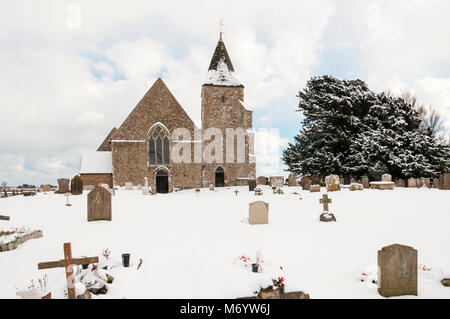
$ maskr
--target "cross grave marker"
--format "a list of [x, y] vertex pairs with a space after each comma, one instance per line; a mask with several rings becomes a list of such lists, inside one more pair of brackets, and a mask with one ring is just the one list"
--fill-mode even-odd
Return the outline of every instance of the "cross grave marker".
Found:
[[71, 243], [64, 243], [64, 259], [58, 261], [42, 262], [38, 264], [38, 270], [65, 267], [67, 282], [68, 295], [68, 299], [76, 299], [74, 284], [73, 271], [73, 265], [78, 265], [87, 264], [98, 263], [98, 257], [72, 258]]
[[329, 211], [329, 209], [328, 204], [332, 203], [332, 200], [328, 198], [328, 196], [329, 195], [325, 194], [324, 193], [323, 198], [320, 199], [320, 203], [323, 204], [323, 210], [325, 211]]

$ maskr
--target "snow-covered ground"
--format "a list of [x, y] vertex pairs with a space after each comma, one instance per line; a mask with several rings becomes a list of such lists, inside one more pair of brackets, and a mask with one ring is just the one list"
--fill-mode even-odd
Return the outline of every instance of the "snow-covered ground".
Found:
[[[42, 229], [45, 237], [27, 241], [15, 250], [0, 253], [0, 298], [16, 298], [16, 288], [25, 289], [30, 281], [48, 275], [53, 298], [64, 298], [65, 277], [64, 268], [37, 270], [38, 262], [63, 259], [63, 242], [72, 242], [72, 257], [98, 256], [106, 246], [111, 250], [111, 257], [120, 262], [122, 253], [131, 253], [131, 268], [116, 267], [111, 271], [115, 279], [108, 293], [100, 298], [234, 298], [252, 295], [259, 285], [276, 276], [279, 266], [283, 267], [287, 291], [301, 290], [310, 294], [311, 298], [380, 298], [375, 285], [362, 283], [359, 276], [368, 267], [377, 263], [377, 251], [384, 246], [397, 243], [413, 246], [419, 253], [419, 262], [433, 269], [431, 274], [419, 275], [419, 298], [450, 298], [450, 289], [441, 285], [442, 276], [450, 274], [450, 256], [448, 252], [450, 241], [450, 211], [448, 204], [450, 191], [397, 188], [393, 191], [368, 190], [351, 192], [347, 189], [329, 194], [332, 199], [330, 210], [337, 217], [337, 223], [321, 223], [318, 218], [322, 210], [319, 200], [323, 193], [312, 193], [301, 191], [300, 187], [284, 187], [285, 195], [274, 195], [268, 187], [263, 187], [264, 195], [256, 196], [245, 187], [233, 187], [211, 190], [203, 189], [197, 194], [192, 190], [146, 197], [139, 191], [117, 190], [112, 203], [113, 221], [87, 222], [87, 191], [83, 195], [70, 197], [71, 207], [65, 207], [66, 197], [62, 195], [40, 193], [33, 197], [17, 196], [0, 200], [0, 214], [12, 216], [10, 222], [0, 221], [0, 229], [25, 226]], [[248, 214], [248, 202], [263, 200], [269, 203], [269, 225], [249, 225], [246, 221]], [[256, 251], [262, 251], [264, 261], [262, 273], [253, 273], [235, 260], [243, 254], [255, 258]], [[142, 267], [136, 271], [138, 259], [143, 259]], [[237, 197], [233, 192], [236, 188], [240, 191]]]

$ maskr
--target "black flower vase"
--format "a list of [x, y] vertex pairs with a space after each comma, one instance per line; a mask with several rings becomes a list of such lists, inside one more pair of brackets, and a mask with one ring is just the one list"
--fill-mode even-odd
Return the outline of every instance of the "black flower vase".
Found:
[[130, 258], [130, 254], [126, 253], [128, 254], [122, 254], [122, 262], [124, 267], [129, 267]]

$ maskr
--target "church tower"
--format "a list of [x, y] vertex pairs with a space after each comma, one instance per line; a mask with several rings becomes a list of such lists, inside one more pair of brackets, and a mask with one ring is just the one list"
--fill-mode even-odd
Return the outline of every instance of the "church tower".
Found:
[[[224, 143], [223, 156], [224, 163], [204, 163], [203, 167], [203, 186], [207, 186], [214, 183], [216, 186], [239, 185], [247, 185], [249, 179], [255, 179], [255, 164], [251, 164], [249, 158], [254, 155], [253, 148], [253, 144], [249, 142], [249, 136], [245, 137], [245, 163], [237, 163], [237, 150], [235, 145], [234, 154], [227, 154], [226, 149], [226, 145], [227, 129], [241, 129], [247, 132], [252, 129], [252, 111], [246, 109], [243, 104], [244, 100], [244, 86], [236, 79], [233, 65], [226, 48], [221, 33], [219, 40], [209, 65], [206, 78], [202, 86], [201, 97], [201, 109], [202, 129], [204, 134], [210, 128], [221, 129]], [[231, 163], [227, 160], [227, 156], [235, 157], [235, 161]], [[220, 175], [223, 171], [223, 184]], [[206, 140], [204, 144], [209, 143]]]

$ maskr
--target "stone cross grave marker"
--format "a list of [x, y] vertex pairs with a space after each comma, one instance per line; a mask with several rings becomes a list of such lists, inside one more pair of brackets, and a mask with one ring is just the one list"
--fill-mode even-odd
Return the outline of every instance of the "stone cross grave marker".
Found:
[[329, 209], [328, 204], [332, 203], [332, 200], [328, 198], [328, 196], [329, 195], [325, 194], [324, 193], [323, 198], [320, 199], [320, 203], [323, 204], [323, 210], [325, 211], [329, 211]]
[[0, 220], [10, 221], [9, 220], [11, 219], [9, 218], [11, 217], [7, 216], [0, 215]]
[[412, 247], [396, 244], [393, 245], [387, 246], [378, 251], [378, 291], [381, 296], [386, 297], [409, 295], [417, 295], [418, 291], [418, 251]]
[[238, 195], [239, 191], [236, 189], [234, 192], [236, 196]]
[[263, 201], [255, 201], [257, 202], [250, 203], [249, 206], [249, 224], [253, 225], [258, 224], [269, 224], [268, 217], [269, 204]]
[[46, 262], [42, 262], [38, 264], [38, 270], [65, 267], [66, 274], [68, 295], [68, 299], [76, 299], [74, 282], [73, 271], [73, 266], [76, 265], [98, 263], [98, 257], [72, 258], [71, 243], [64, 243], [64, 259], [57, 261]]

